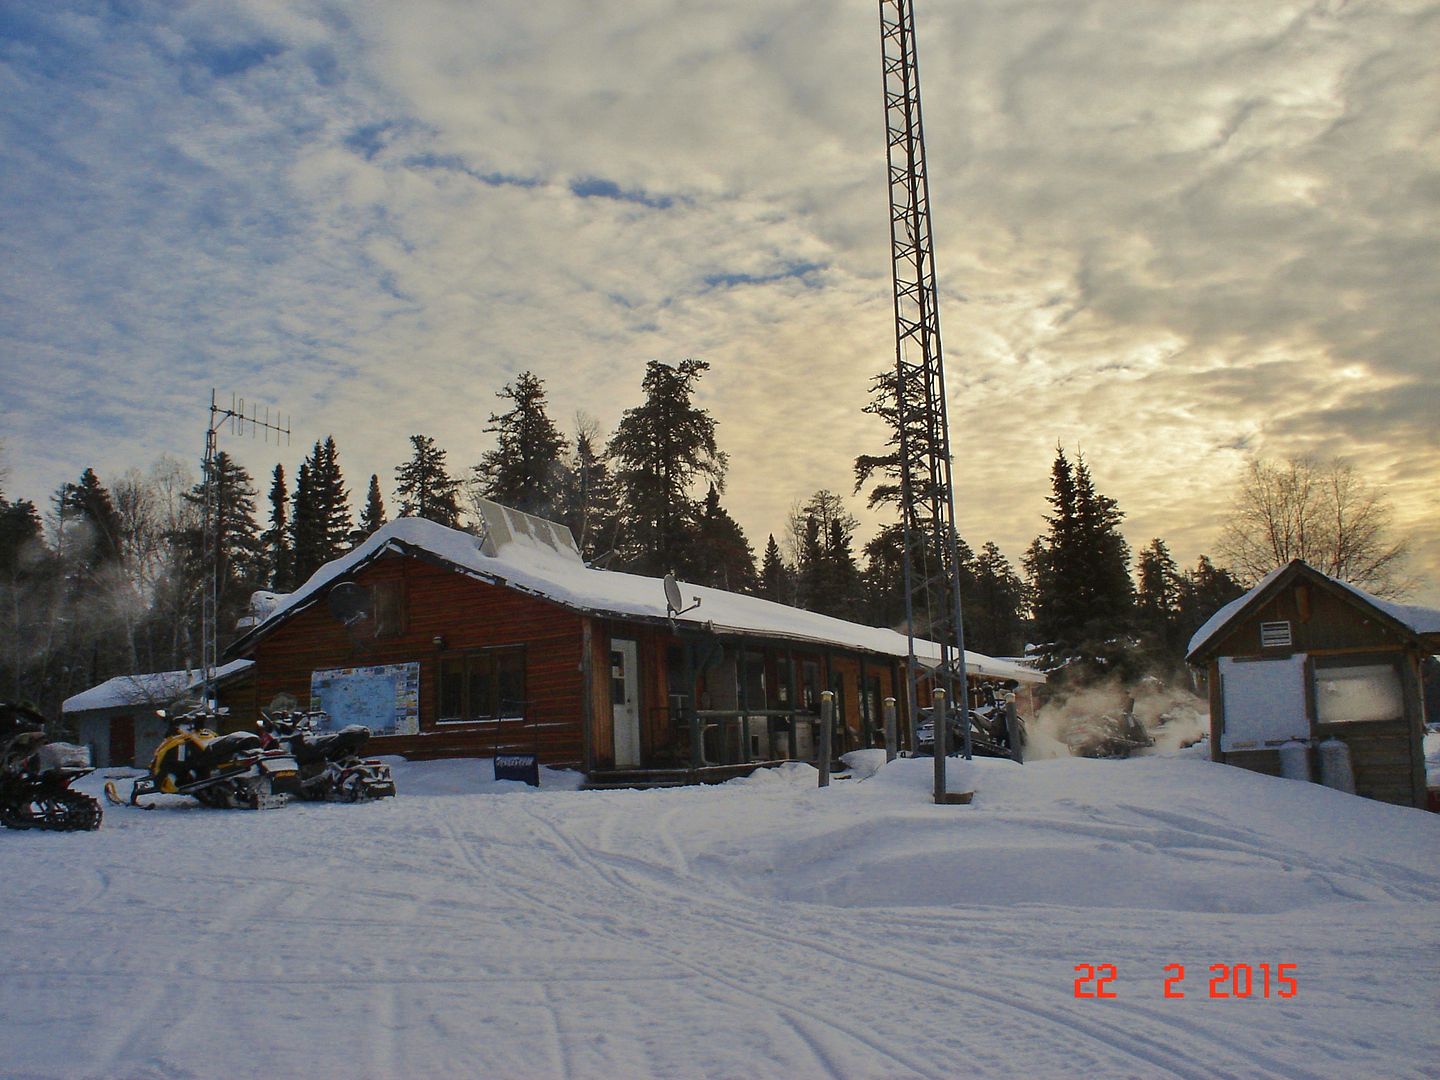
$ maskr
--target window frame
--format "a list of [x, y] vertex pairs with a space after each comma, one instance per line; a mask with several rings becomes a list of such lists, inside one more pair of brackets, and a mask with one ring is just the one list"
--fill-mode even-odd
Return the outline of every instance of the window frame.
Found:
[[[528, 704], [526, 690], [528, 667], [525, 644], [512, 644], [443, 654], [436, 664], [436, 710], [435, 724], [448, 727], [470, 724], [525, 721]], [[444, 716], [447, 706], [447, 666], [459, 664], [460, 716]], [[488, 676], [490, 688], [489, 711], [478, 715], [470, 696], [478, 675]], [[518, 657], [519, 698], [501, 697], [503, 680], [506, 676], [505, 660]], [[505, 701], [515, 701], [516, 711], [508, 713], [503, 711]], [[518, 669], [511, 667], [509, 674], [513, 676]]]

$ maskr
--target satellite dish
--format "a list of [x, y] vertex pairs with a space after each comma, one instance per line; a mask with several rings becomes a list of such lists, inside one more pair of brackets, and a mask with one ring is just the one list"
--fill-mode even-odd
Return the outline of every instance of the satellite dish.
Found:
[[673, 622], [675, 617], [700, 606], [701, 601], [700, 597], [695, 597], [693, 603], [688, 607], [682, 607], [684, 602], [674, 572], [670, 571], [664, 576], [663, 583], [667, 606], [667, 617]]
[[370, 590], [352, 581], [345, 581], [335, 586], [330, 592], [327, 598], [327, 605], [331, 615], [338, 621], [348, 627], [368, 617], [371, 613], [372, 603]]
[[678, 612], [683, 606], [683, 599], [673, 571], [666, 574], [663, 581], [663, 585], [668, 609], [671, 614]]

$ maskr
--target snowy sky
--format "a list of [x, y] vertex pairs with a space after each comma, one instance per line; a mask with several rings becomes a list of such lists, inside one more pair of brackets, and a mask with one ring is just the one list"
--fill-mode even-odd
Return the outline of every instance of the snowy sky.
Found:
[[[7, 495], [38, 500], [89, 465], [107, 479], [168, 452], [199, 459], [211, 386], [293, 415], [293, 446], [225, 442], [259, 479], [332, 432], [358, 505], [371, 471], [389, 491], [412, 432], [435, 435], [458, 472], [494, 444], [483, 430], [500, 386], [527, 368], [545, 380], [557, 421], [586, 409], [608, 430], [639, 398], [645, 361], [701, 357], [713, 365], [701, 388], [732, 464], [726, 501], [759, 549], [794, 501], [822, 486], [849, 494], [854, 456], [879, 450], [884, 432], [860, 412], [872, 374], [893, 361], [877, 5], [859, 0], [502, 4], [472, 0], [386, 2], [5, 0], [0, 16], [0, 425]], [[1440, 605], [1436, 413], [1440, 406], [1440, 5], [1432, 0], [951, 0], [919, 0], [917, 18], [962, 534], [975, 546], [994, 538], [1014, 563], [1041, 528], [1055, 444], [1085, 452], [1100, 491], [1119, 500], [1134, 549], [1161, 535], [1184, 564], [1212, 548], [1246, 453], [1348, 455], [1392, 496], [1425, 582], [1415, 601]]]

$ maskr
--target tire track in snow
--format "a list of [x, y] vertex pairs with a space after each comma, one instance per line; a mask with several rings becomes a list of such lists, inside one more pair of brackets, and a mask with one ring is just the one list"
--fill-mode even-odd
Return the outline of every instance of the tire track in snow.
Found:
[[[936, 971], [916, 972], [917, 957], [905, 967], [874, 961], [823, 943], [811, 937], [800, 949], [824, 953], [839, 961], [933, 990], [940, 989], [1004, 1008], [1069, 1034], [1090, 1039], [1103, 1051], [1120, 1050], [1151, 1069], [1160, 1068], [1177, 1077], [1202, 1080], [1214, 1073], [1197, 1069], [1192, 1063], [1215, 1053], [1214, 1036], [1171, 1016], [1160, 1020], [1161, 1031], [1153, 1037], [1138, 1036], [1106, 1023], [1078, 1017], [1019, 996], [963, 982]], [[632, 856], [587, 851], [568, 837], [560, 827], [527, 808], [525, 812], [559, 840], [575, 865], [587, 866], [633, 901], [653, 901], [655, 885], [670, 893], [691, 910], [697, 906], [707, 909], [707, 917], [735, 931], [764, 939], [770, 948], [797, 948], [794, 937], [737, 918], [733, 910], [688, 890], [678, 890], [667, 872]], [[792, 1001], [766, 996], [713, 971], [687, 964], [699, 973], [790, 1010], [796, 1009]], [[1257, 1059], [1276, 1075], [1290, 1075], [1290, 1066], [1251, 1049], [1237, 1067], [1256, 1064]], [[1164, 1048], [1162, 1038], [1181, 1034], [1201, 1037], [1190, 1052], [1183, 1053]], [[923, 1074], [925, 1070], [905, 1061], [875, 1041], [857, 1040]], [[799, 1012], [854, 1039], [857, 1033], [805, 1010]], [[1042, 992], [1054, 992], [1054, 987], [1036, 980], [1025, 980]], [[647, 880], [639, 887], [627, 875], [638, 871]], [[1006, 972], [1011, 983], [1017, 982], [1014, 973]]]
[[[591, 935], [624, 942], [627, 947], [640, 947], [708, 982], [717, 983], [735, 992], [740, 1001], [760, 1000], [767, 1003], [802, 1035], [802, 1042], [816, 1063], [827, 1075], [848, 1076], [850, 1069], [837, 1068], [831, 1055], [820, 1053], [816, 1040], [802, 1032], [792, 1018], [797, 1015], [835, 1032], [843, 1039], [860, 1045], [880, 1059], [890, 1062], [920, 1076], [930, 1074], [924, 1065], [897, 1052], [883, 1040], [860, 1033], [790, 999], [774, 995], [722, 972], [712, 966], [680, 956], [650, 940], [640, 941], [622, 931], [612, 930], [552, 907], [552, 911]], [[654, 906], [650, 898], [574, 842], [554, 823], [527, 808], [524, 812], [555, 838], [577, 868], [591, 870], [631, 901], [631, 909]], [[735, 999], [713, 998], [723, 1004], [733, 1007]]]

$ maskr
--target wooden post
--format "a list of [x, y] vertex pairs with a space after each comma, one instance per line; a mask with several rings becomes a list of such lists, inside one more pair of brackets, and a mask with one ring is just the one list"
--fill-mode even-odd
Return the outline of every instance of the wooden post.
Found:
[[934, 731], [933, 751], [934, 769], [934, 800], [938, 803], [943, 803], [947, 787], [946, 770], [948, 747], [948, 719], [946, 707], [946, 691], [942, 688], [936, 688], [933, 693], [933, 703], [932, 716]]
[[834, 708], [834, 691], [826, 690], [821, 692], [821, 715], [818, 760], [819, 770], [819, 787], [830, 786], [830, 767], [832, 747], [832, 732]]
[[886, 756], [887, 762], [895, 760], [898, 752], [897, 717], [897, 702], [893, 696], [884, 698], [884, 732]]

